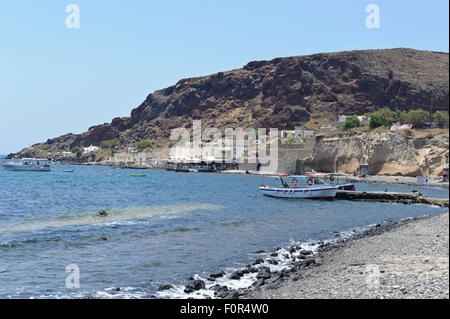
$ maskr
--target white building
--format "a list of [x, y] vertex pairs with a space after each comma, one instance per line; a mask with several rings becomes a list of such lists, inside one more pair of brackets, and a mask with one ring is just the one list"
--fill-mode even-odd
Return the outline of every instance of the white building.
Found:
[[176, 145], [170, 149], [170, 160], [180, 162], [221, 162], [224, 160], [228, 161], [232, 160], [236, 160], [243, 156], [247, 152], [249, 144], [247, 140], [239, 141], [234, 140], [232, 145], [228, 145], [227, 141], [220, 143], [209, 142], [207, 143], [199, 143], [195, 146], [191, 141], [180, 145]]
[[292, 138], [296, 139], [313, 137], [315, 134], [316, 133], [312, 130], [282, 130], [280, 134], [282, 139], [285, 138]]
[[88, 154], [92, 152], [96, 151], [100, 149], [100, 147], [91, 145], [88, 147], [83, 147], [84, 151], [83, 149], [83, 154]]

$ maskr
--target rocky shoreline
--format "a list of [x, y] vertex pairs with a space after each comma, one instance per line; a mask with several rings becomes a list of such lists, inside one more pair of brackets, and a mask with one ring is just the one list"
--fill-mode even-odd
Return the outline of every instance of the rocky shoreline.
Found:
[[[199, 276], [189, 278], [189, 283], [183, 287], [174, 287], [170, 285], [163, 285], [158, 288], [157, 298], [222, 298], [226, 299], [249, 298], [306, 298], [315, 296], [308, 296], [296, 295], [296, 287], [300, 285], [306, 273], [318, 271], [316, 276], [324, 273], [322, 269], [335, 262], [329, 257], [340, 253], [346, 246], [363, 239], [378, 237], [380, 235], [392, 233], [399, 229], [403, 229], [409, 225], [433, 220], [440, 216], [428, 217], [412, 218], [394, 222], [390, 221], [370, 226], [364, 229], [354, 230], [344, 233], [336, 233], [336, 238], [292, 245], [288, 247], [277, 247], [274, 251], [268, 252], [261, 250], [254, 253], [258, 256], [254, 262], [232, 272], [223, 271], [209, 275], [206, 279]], [[369, 264], [366, 262], [356, 262], [351, 267], [362, 267]], [[331, 298], [353, 298], [356, 296], [330, 295]], [[438, 296], [448, 298], [448, 285], [447, 290]], [[291, 294], [278, 291], [285, 289], [295, 291]], [[447, 241], [447, 280], [448, 284], [448, 239]], [[448, 235], [448, 213], [441, 216], [447, 216], [447, 237]], [[339, 287], [330, 287], [330, 293]], [[317, 298], [324, 298], [318, 294]], [[291, 286], [285, 288], [287, 284]]]
[[345, 298], [374, 298], [381, 299], [418, 298], [449, 299], [449, 243], [448, 239], [449, 215], [445, 213], [440, 215], [406, 220], [379, 227], [372, 228], [354, 240], [339, 243], [335, 249], [327, 249], [320, 252], [316, 258], [321, 262], [312, 264], [313, 267], [300, 267], [287, 276], [275, 287], [250, 288], [242, 292], [242, 298], [286, 298], [291, 299], [300, 298], [305, 299], [328, 298], [338, 299]]

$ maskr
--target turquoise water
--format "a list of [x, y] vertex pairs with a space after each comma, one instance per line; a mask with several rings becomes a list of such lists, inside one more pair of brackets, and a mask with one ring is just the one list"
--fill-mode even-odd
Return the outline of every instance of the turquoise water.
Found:
[[[283, 200], [263, 197], [258, 190], [262, 177], [246, 175], [179, 173], [154, 170], [119, 170], [102, 167], [68, 166], [54, 166], [52, 172], [44, 173], [0, 171], [0, 298], [66, 298], [90, 295], [100, 297], [114, 297], [113, 288], [121, 287], [117, 297], [150, 297], [161, 283], [182, 284], [192, 275], [212, 272], [248, 263], [255, 257], [252, 253], [259, 249], [270, 250], [277, 246], [314, 239], [333, 238], [336, 232], [345, 231], [383, 221], [442, 213], [444, 209], [432, 206], [338, 201]], [[436, 188], [398, 185], [357, 184], [357, 190], [411, 191], [415, 189], [431, 197], [448, 197], [448, 190]], [[80, 270], [80, 289], [68, 289], [65, 285], [68, 264], [77, 264]], [[106, 217], [98, 217], [95, 213], [103, 208], [110, 214]], [[145, 177], [130, 177], [132, 173], [148, 175]], [[63, 173], [64, 169], [74, 169], [74, 173]]]

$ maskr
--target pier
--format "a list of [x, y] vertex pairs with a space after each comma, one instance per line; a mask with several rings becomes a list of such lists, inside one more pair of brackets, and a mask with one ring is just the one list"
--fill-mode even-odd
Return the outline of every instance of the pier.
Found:
[[371, 192], [361, 191], [352, 191], [338, 190], [335, 199], [340, 200], [362, 201], [385, 202], [390, 202], [406, 204], [424, 204], [437, 205], [441, 207], [449, 207], [449, 199], [445, 198], [429, 198], [418, 192], [405, 193], [395, 192], [385, 192], [375, 191]]

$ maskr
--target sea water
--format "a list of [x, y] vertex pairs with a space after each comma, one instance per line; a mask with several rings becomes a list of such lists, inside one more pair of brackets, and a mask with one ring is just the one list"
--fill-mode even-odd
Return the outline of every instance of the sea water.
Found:
[[[334, 237], [338, 233], [380, 222], [441, 213], [447, 210], [435, 206], [339, 201], [290, 200], [262, 197], [258, 188], [262, 182], [262, 177], [250, 175], [199, 173], [178, 173], [159, 170], [121, 170], [103, 167], [55, 165], [51, 172], [16, 172], [0, 169], [0, 298], [81, 298], [87, 296], [106, 298], [147, 298], [153, 296], [160, 284], [184, 285], [191, 276], [206, 276], [210, 273], [242, 266], [257, 257], [254, 252], [261, 249], [268, 250], [295, 242], [303, 242]], [[415, 189], [428, 196], [448, 198], [448, 189], [384, 184], [356, 184], [357, 190], [381, 190], [408, 192]], [[79, 287], [68, 287], [66, 279], [72, 274], [65, 269], [70, 265], [76, 265], [79, 270]], [[100, 210], [107, 210], [108, 216], [102, 217], [95, 215]], [[131, 177], [132, 173], [148, 175], [145, 177]], [[73, 168], [73, 173], [63, 172]]]

